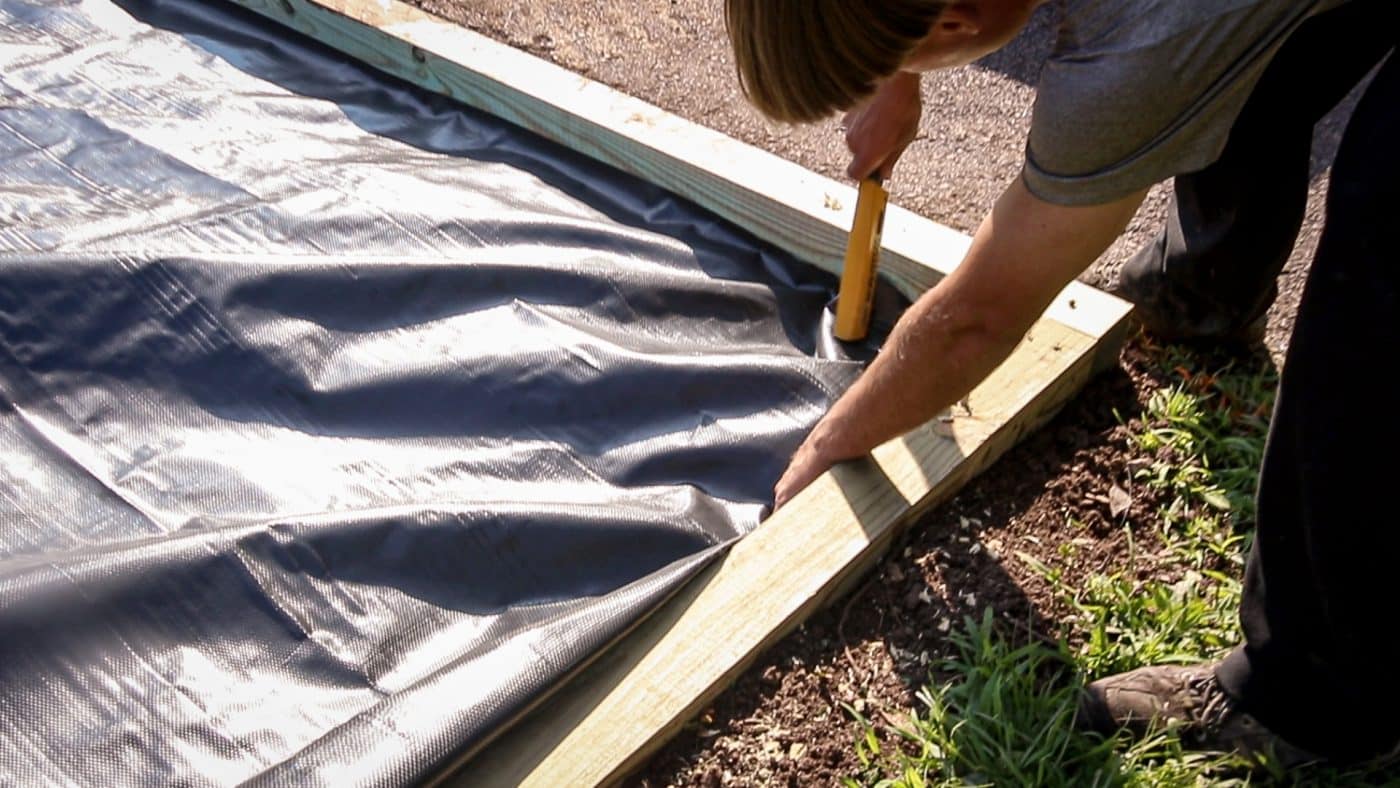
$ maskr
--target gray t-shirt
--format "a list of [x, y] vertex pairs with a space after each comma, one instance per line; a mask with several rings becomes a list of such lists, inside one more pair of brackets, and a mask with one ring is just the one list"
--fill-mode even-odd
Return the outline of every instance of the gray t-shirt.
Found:
[[1023, 176], [1029, 191], [1052, 203], [1077, 205], [1109, 202], [1172, 176], [1205, 168], [1219, 156], [1235, 119], [1257, 80], [1284, 40], [1308, 17], [1344, 4], [1347, 0], [1065, 0], [1058, 38], [1038, 84]]

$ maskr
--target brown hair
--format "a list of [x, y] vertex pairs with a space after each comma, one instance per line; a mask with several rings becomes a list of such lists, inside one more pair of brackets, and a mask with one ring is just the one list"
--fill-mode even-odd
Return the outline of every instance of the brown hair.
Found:
[[893, 74], [927, 34], [946, 4], [946, 0], [726, 0], [726, 21], [741, 86], [746, 96], [762, 113], [776, 120], [791, 122], [814, 121], [852, 106], [875, 91], [876, 82]]

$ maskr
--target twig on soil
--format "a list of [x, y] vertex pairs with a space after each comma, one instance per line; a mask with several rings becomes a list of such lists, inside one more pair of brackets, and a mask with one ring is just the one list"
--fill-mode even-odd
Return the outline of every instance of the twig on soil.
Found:
[[[851, 652], [845, 632], [845, 626], [853, 604], [868, 591], [873, 585], [878, 576], [876, 573], [851, 595], [843, 607], [841, 614], [838, 620], [837, 633], [847, 662], [858, 682], [865, 683], [863, 672], [858, 666]], [[883, 612], [880, 619], [883, 620]]]

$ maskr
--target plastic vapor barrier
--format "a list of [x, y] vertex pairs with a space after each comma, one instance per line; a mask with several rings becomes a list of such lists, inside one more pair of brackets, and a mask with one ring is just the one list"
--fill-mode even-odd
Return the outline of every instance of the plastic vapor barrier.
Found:
[[834, 283], [653, 187], [551, 146], [502, 122], [417, 91], [230, 6], [182, 1], [0, 0], [0, 785], [402, 784], [419, 780], [499, 727], [761, 520], [788, 454], [860, 368], [820, 340]]

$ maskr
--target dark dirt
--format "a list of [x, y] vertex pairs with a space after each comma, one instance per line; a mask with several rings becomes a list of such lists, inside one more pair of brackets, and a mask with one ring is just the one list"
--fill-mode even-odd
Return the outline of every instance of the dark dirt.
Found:
[[[1005, 623], [1027, 634], [1052, 635], [1066, 615], [1046, 582], [1016, 556], [1020, 551], [1064, 566], [1063, 547], [1074, 554], [1065, 580], [1124, 565], [1124, 525], [1148, 527], [1159, 504], [1133, 485], [1127, 430], [1114, 413], [1136, 414], [1152, 389], [1170, 382], [1146, 362], [1140, 339], [1126, 349], [1117, 367], [1097, 379], [1046, 428], [1031, 436], [949, 502], [923, 517], [854, 592], [814, 617], [768, 652], [629, 782], [635, 785], [830, 785], [859, 770], [853, 743], [857, 729], [841, 704], [849, 704], [870, 718], [901, 720], [914, 706], [913, 691], [927, 679], [929, 663], [947, 652], [947, 629], [990, 606]], [[616, 0], [604, 4], [578, 0], [413, 0], [426, 9], [834, 178], [841, 178], [848, 158], [836, 120], [807, 127], [774, 126], [750, 110], [739, 93], [724, 36], [721, 0]], [[904, 156], [890, 185], [893, 202], [969, 233], [1020, 166], [1036, 78], [1053, 36], [1054, 7], [1046, 6], [1013, 45], [973, 66], [925, 77], [925, 116], [920, 135]], [[1307, 222], [1280, 284], [1281, 296], [1270, 314], [1268, 344], [1274, 359], [1281, 358], [1318, 232], [1326, 172], [1353, 100], [1349, 100], [1319, 125]], [[1099, 287], [1110, 284], [1119, 265], [1161, 227], [1169, 192], [1159, 185], [1119, 241], [1081, 278]], [[1085, 525], [1068, 530], [1070, 517]]]

